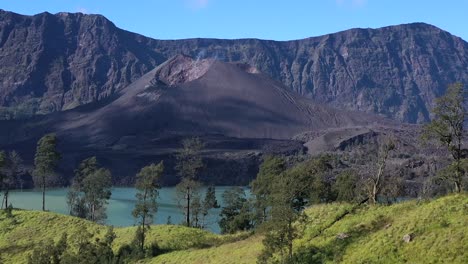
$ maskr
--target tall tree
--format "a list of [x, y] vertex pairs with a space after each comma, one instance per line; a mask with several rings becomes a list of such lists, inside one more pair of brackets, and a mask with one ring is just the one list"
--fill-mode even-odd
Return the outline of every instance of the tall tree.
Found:
[[91, 157], [84, 160], [80, 163], [78, 167], [75, 171], [75, 175], [72, 181], [69, 191], [67, 195], [67, 202], [69, 206], [70, 214], [71, 215], [83, 218], [87, 218], [88, 210], [86, 209], [86, 205], [83, 190], [83, 182], [86, 177], [94, 173], [99, 169], [99, 165], [96, 157]]
[[240, 187], [234, 187], [227, 190], [222, 194], [224, 205], [222, 208], [220, 215], [221, 219], [220, 218], [219, 224], [222, 233], [234, 233], [238, 231], [244, 231], [253, 228], [252, 214], [249, 201], [246, 197], [245, 191]]
[[57, 139], [55, 134], [47, 134], [41, 138], [38, 142], [34, 162], [35, 168], [33, 174], [34, 186], [42, 188], [42, 210], [45, 211], [45, 196], [46, 188], [50, 185], [52, 181], [55, 176], [55, 170], [61, 157], [59, 153], [56, 148], [57, 146]]
[[191, 217], [190, 215], [191, 211], [190, 207], [192, 202], [191, 200], [193, 196], [197, 193], [197, 189], [200, 185], [197, 181], [198, 174], [203, 167], [203, 163], [201, 155], [201, 151], [204, 147], [204, 143], [198, 138], [190, 138], [182, 140], [182, 148], [177, 155], [177, 162], [176, 169], [179, 175], [182, 179], [180, 183], [178, 184], [176, 189], [179, 194], [184, 202], [183, 206], [185, 213], [185, 221], [187, 226], [191, 226]]
[[280, 255], [282, 263], [289, 263], [293, 257], [293, 240], [298, 236], [299, 231], [293, 223], [298, 220], [303, 216], [302, 211], [307, 202], [304, 195], [308, 193], [308, 185], [300, 178], [296, 177], [296, 173], [289, 173], [292, 171], [286, 171], [279, 176], [272, 185], [272, 193], [269, 198], [269, 205], [271, 208], [271, 218], [264, 224], [264, 228], [268, 230], [263, 241], [264, 249], [259, 258], [259, 263], [268, 263], [268, 259], [276, 253]]
[[435, 139], [441, 145], [445, 146], [451, 155], [454, 161], [453, 167], [453, 172], [447, 179], [454, 183], [454, 192], [461, 192], [463, 189], [463, 178], [464, 174], [462, 166], [463, 153], [464, 125], [466, 114], [465, 103], [466, 99], [463, 85], [460, 82], [449, 86], [444, 96], [436, 99], [436, 104], [432, 112], [433, 114], [433, 118], [431, 122], [424, 127], [422, 136], [424, 140], [430, 140]]
[[216, 191], [214, 186], [209, 186], [206, 191], [202, 206], [202, 220], [201, 227], [204, 228], [206, 224], [206, 219], [208, 216], [210, 210], [213, 209], [218, 208], [220, 207], [217, 201], [216, 196]]
[[379, 148], [378, 158], [377, 163], [377, 171], [368, 178], [365, 184], [365, 187], [367, 191], [369, 200], [372, 204], [376, 204], [378, 196], [382, 190], [385, 182], [384, 175], [385, 169], [387, 164], [387, 160], [391, 151], [395, 150], [395, 144], [392, 138], [386, 138]]
[[106, 211], [106, 206], [111, 196], [112, 180], [111, 174], [109, 170], [101, 168], [86, 176], [83, 180], [83, 186], [84, 200], [86, 205], [87, 211], [87, 219], [96, 222], [100, 222], [107, 218]]
[[203, 207], [200, 194], [199, 191], [197, 194], [192, 196], [191, 201], [190, 209], [191, 221], [191, 226], [197, 228], [202, 228], [202, 218], [201, 220], [202, 215]]
[[196, 210], [199, 215], [201, 208], [196, 204], [199, 203], [199, 194], [201, 186], [201, 183], [195, 180], [190, 179], [186, 178], [182, 178], [181, 182], [176, 185], [176, 193], [179, 201], [179, 205], [183, 210], [185, 218], [184, 224], [189, 227], [194, 226], [191, 220], [194, 218], [192, 215]]
[[266, 204], [269, 209], [269, 215], [268, 220], [261, 226], [268, 231], [263, 241], [264, 246], [264, 250], [259, 258], [259, 263], [268, 263], [269, 259], [275, 254], [279, 254], [283, 263], [291, 263], [293, 255], [293, 240], [298, 236], [301, 231], [293, 223], [298, 220], [302, 220], [306, 217], [302, 212], [305, 206], [319, 202], [324, 202], [330, 200], [331, 192], [324, 181], [324, 176], [332, 167], [330, 164], [330, 157], [326, 156], [322, 156], [298, 164], [284, 171], [275, 177], [275, 179], [267, 183], [270, 189], [266, 200]]
[[255, 195], [256, 209], [258, 213], [258, 217], [257, 221], [260, 223], [266, 221], [267, 217], [268, 199], [271, 194], [272, 190], [272, 185], [276, 179], [286, 168], [286, 163], [284, 159], [280, 157], [270, 156], [266, 156], [260, 166], [256, 179], [251, 182], [252, 193]]
[[[4, 151], [0, 151], [0, 191], [3, 191], [4, 188], [3, 183], [6, 176], [4, 170], [6, 166], [6, 155]], [[3, 208], [3, 199], [1, 205]]]
[[141, 169], [137, 176], [136, 182], [135, 186], [137, 190], [136, 196], [137, 200], [132, 215], [139, 221], [141, 235], [139, 236], [139, 244], [141, 251], [144, 251], [145, 241], [145, 231], [153, 221], [153, 218], [157, 211], [157, 204], [158, 190], [160, 187], [160, 179], [165, 168], [162, 161], [158, 164], [152, 164]]
[[22, 164], [22, 159], [19, 154], [15, 151], [10, 151], [7, 156], [6, 161], [5, 170], [3, 179], [4, 203], [6, 209], [8, 206], [8, 198], [10, 189], [13, 188], [18, 181], [18, 177], [19, 177]]

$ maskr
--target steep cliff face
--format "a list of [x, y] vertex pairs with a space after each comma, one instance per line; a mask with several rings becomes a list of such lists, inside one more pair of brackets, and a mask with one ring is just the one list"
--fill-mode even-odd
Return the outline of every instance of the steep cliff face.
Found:
[[46, 113], [69, 109], [107, 97], [130, 83], [151, 69], [153, 65], [157, 65], [158, 56], [155, 52], [151, 51], [142, 40], [147, 40], [135, 34], [120, 30], [113, 24], [102, 16], [77, 14], [61, 13], [54, 15], [44, 13], [34, 16], [23, 16], [12, 13], [0, 11], [0, 105], [15, 110], [8, 113], [4, 110], [4, 115], [21, 115], [21, 109], [27, 114], [31, 112]]
[[46, 113], [69, 109], [110, 96], [172, 56], [184, 53], [195, 58], [213, 58], [224, 61], [245, 63], [281, 82], [291, 89], [304, 95], [341, 108], [377, 113], [402, 121], [415, 123], [429, 120], [434, 98], [442, 94], [449, 83], [458, 82], [468, 83], [468, 43], [436, 27], [420, 23], [373, 29], [355, 29], [328, 35], [300, 40], [281, 42], [252, 39], [232, 40], [204, 39], [170, 40], [155, 40], [119, 29], [102, 16], [64, 13], [53, 15], [45, 13], [34, 16], [24, 16], [0, 10], [0, 115], [1, 119], [18, 118], [35, 113]]
[[435, 98], [443, 94], [448, 84], [455, 82], [468, 82], [468, 43], [459, 38], [433, 26], [421, 23], [411, 24], [374, 29], [355, 29], [328, 35], [301, 40], [282, 42], [255, 40], [212, 40], [202, 39], [171, 41], [156, 41], [155, 50], [165, 54], [173, 52], [180, 52], [201, 57], [213, 57], [227, 61], [240, 61], [254, 66], [261, 71], [282, 82], [293, 90], [304, 95], [341, 108], [377, 113], [405, 122], [418, 123], [430, 120], [430, 112]]

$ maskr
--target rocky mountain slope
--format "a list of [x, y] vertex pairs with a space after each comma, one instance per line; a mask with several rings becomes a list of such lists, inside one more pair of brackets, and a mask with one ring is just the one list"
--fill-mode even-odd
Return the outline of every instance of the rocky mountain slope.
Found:
[[215, 58], [222, 61], [246, 63], [284, 84], [292, 90], [325, 103], [342, 108], [382, 114], [402, 121], [416, 123], [429, 120], [431, 107], [435, 98], [443, 93], [450, 82], [468, 82], [468, 43], [434, 26], [420, 23], [387, 27], [378, 29], [355, 29], [313, 38], [283, 42], [252, 39], [230, 40], [208, 39], [156, 40], [122, 30], [102, 16], [64, 13], [54, 14], [44, 13], [33, 16], [24, 16], [0, 10], [0, 110], [0, 119], [20, 118], [36, 113], [47, 113], [64, 110], [110, 97], [161, 63], [178, 54], [186, 54], [196, 58]]
[[[174, 153], [180, 146], [180, 140], [185, 137], [200, 136], [207, 145], [205, 156], [211, 172], [205, 172], [206, 181], [221, 184], [245, 184], [255, 176], [261, 153], [293, 154], [303, 151], [302, 142], [290, 139], [295, 135], [305, 131], [339, 127], [360, 126], [389, 123], [380, 117], [360, 112], [343, 111], [316, 103], [293, 92], [279, 82], [273, 80], [253, 67], [243, 64], [221, 62], [213, 59], [196, 60], [186, 56], [178, 55], [161, 64], [107, 100], [89, 104], [70, 110], [23, 120], [0, 121], [0, 147], [8, 149], [16, 149], [26, 154], [31, 163], [36, 141], [46, 133], [57, 133], [66, 165], [62, 171], [68, 176], [77, 163], [88, 156], [95, 155], [108, 167], [112, 169], [119, 183], [128, 183], [139, 168], [155, 160], [165, 160], [168, 168], [173, 167]], [[171, 184], [178, 180], [169, 169], [166, 183]]]

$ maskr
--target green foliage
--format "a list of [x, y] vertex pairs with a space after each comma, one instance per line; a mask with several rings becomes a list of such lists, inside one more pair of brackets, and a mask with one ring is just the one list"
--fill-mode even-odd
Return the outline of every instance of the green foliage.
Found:
[[[51, 245], [50, 241], [57, 242], [64, 232], [68, 234], [68, 243], [73, 251], [76, 252], [78, 243], [77, 242], [77, 237], [83, 237], [83, 233], [87, 230], [88, 234], [92, 234], [92, 238], [85, 234], [83, 240], [95, 245], [97, 241], [104, 241], [107, 231], [107, 227], [84, 219], [49, 212], [14, 210], [13, 213], [14, 218], [7, 218], [3, 210], [0, 210], [0, 262], [5, 264], [10, 263], [26, 263], [33, 250], [41, 244]], [[155, 225], [147, 230], [146, 243], [147, 251], [152, 251], [155, 244], [160, 248], [160, 252], [178, 251], [183, 250], [212, 247], [239, 240], [245, 238], [246, 234], [222, 236], [206, 231], [199, 229], [189, 228], [178, 225]], [[112, 245], [113, 250], [116, 254], [122, 246], [132, 243], [134, 239], [137, 227], [114, 228], [116, 237]]]
[[247, 200], [245, 192], [242, 187], [234, 187], [225, 191], [222, 196], [223, 197], [224, 205], [220, 214], [221, 220], [220, 218], [219, 225], [223, 234], [229, 233], [230, 235], [239, 231], [245, 231], [249, 230], [253, 228], [253, 218], [251, 206], [249, 200]]
[[209, 186], [206, 191], [201, 210], [202, 216], [202, 218], [201, 227], [204, 228], [206, 223], [205, 222], [206, 218], [208, 215], [210, 210], [212, 209], [219, 208], [220, 206], [217, 201], [216, 196], [215, 187], [213, 186]]
[[286, 163], [284, 159], [279, 157], [270, 156], [266, 156], [260, 166], [256, 179], [251, 182], [252, 194], [256, 195], [255, 196], [255, 205], [257, 214], [256, 217], [256, 222], [261, 223], [266, 221], [267, 217], [268, 199], [271, 194], [272, 190], [272, 186], [271, 186], [276, 179], [286, 168]]
[[83, 179], [83, 186], [84, 200], [88, 211], [87, 218], [92, 221], [97, 222], [101, 222], [107, 218], [106, 211], [106, 206], [111, 196], [112, 180], [110, 171], [106, 169], [101, 168], [92, 173]]
[[9, 152], [8, 155], [3, 154], [4, 157], [2, 159], [2, 155], [0, 152], [0, 160], [3, 159], [4, 166], [2, 170], [2, 166], [0, 163], [0, 190], [3, 190], [4, 194], [4, 208], [7, 208], [10, 204], [8, 203], [9, 191], [16, 186], [16, 184], [20, 182], [20, 172], [22, 165], [22, 159], [18, 153], [18, 152], [14, 151]]
[[345, 170], [338, 175], [335, 182], [332, 187], [334, 193], [335, 193], [337, 201], [350, 202], [356, 202], [359, 196], [357, 188], [358, 180], [358, 175], [354, 171], [350, 170]]
[[271, 218], [264, 224], [263, 228], [268, 230], [263, 241], [264, 249], [258, 260], [261, 263], [268, 263], [275, 254], [279, 254], [280, 262], [285, 263], [291, 261], [293, 256], [293, 240], [299, 236], [299, 229], [294, 224], [301, 216], [302, 211], [307, 202], [309, 184], [303, 181], [301, 174], [292, 173], [288, 170], [280, 175], [272, 185], [272, 192], [269, 198], [269, 203]]
[[465, 105], [466, 98], [464, 88], [460, 82], [449, 86], [444, 96], [437, 98], [435, 107], [432, 112], [434, 116], [431, 122], [424, 127], [422, 138], [426, 141], [436, 141], [441, 145], [445, 146], [452, 156], [455, 162], [453, 168], [455, 169], [451, 175], [447, 175], [446, 179], [453, 183], [455, 192], [461, 192], [463, 189], [463, 179], [464, 175], [461, 166], [461, 160], [463, 157], [462, 148], [465, 130], [464, 125], [466, 112]]
[[202, 158], [200, 155], [201, 150], [204, 148], [204, 143], [198, 138], [190, 138], [182, 140], [182, 148], [178, 153], [176, 157], [177, 161], [176, 169], [181, 177], [190, 179], [195, 180], [199, 172], [203, 167], [203, 163]]
[[99, 166], [97, 159], [95, 156], [83, 160], [75, 171], [75, 176], [72, 182], [78, 184], [78, 187], [81, 187], [83, 180], [89, 175], [93, 173], [97, 170], [98, 170]]
[[201, 200], [200, 193], [195, 194], [197, 195], [192, 195], [190, 206], [191, 226], [197, 228], [203, 228], [202, 218], [203, 208], [202, 202]]
[[20, 103], [18, 105], [11, 107], [0, 107], [0, 120], [17, 120], [29, 118], [33, 116], [37, 113], [38, 113], [40, 106], [40, 99], [34, 98], [33, 98]]
[[306, 205], [328, 201], [333, 198], [333, 193], [330, 185], [325, 179], [326, 174], [331, 167], [329, 156], [323, 156], [318, 158], [312, 159], [298, 164], [276, 176], [274, 181], [268, 183], [270, 191], [269, 195], [265, 196], [270, 215], [268, 221], [263, 225], [263, 229], [268, 230], [263, 241], [264, 250], [257, 260], [262, 263], [267, 263], [275, 260], [274, 256], [279, 255], [278, 260], [283, 263], [291, 262], [293, 258], [293, 241], [301, 234], [301, 229], [293, 223], [300, 220], [304, 221], [306, 215], [302, 213]]
[[114, 254], [112, 248], [112, 244], [115, 238], [116, 237], [112, 227], [109, 227], [106, 234], [102, 240], [96, 239], [93, 243], [93, 236], [86, 230], [72, 237], [68, 237], [64, 232], [58, 242], [54, 244], [53, 241], [42, 242], [39, 247], [35, 248], [30, 256], [29, 255], [28, 263], [33, 264], [41, 264], [45, 263], [60, 264], [68, 264], [81, 263], [86, 264], [91, 263], [96, 264], [103, 263], [105, 264], [120, 263]]
[[64, 260], [68, 257], [63, 256], [68, 247], [68, 243], [67, 241], [68, 237], [66, 233], [63, 233], [61, 237], [58, 242], [54, 244], [53, 241], [47, 241], [46, 243], [42, 243], [37, 247], [33, 251], [31, 255], [28, 260], [28, 264], [46, 264], [53, 263], [51, 264], [68, 263]]
[[96, 157], [92, 157], [84, 160], [80, 163], [78, 169], [75, 170], [75, 175], [72, 181], [69, 191], [67, 195], [67, 203], [70, 209], [70, 215], [76, 216], [82, 218], [88, 218], [88, 210], [86, 207], [86, 202], [84, 198], [83, 187], [83, 180], [89, 175], [95, 172], [99, 168]]
[[42, 210], [45, 211], [45, 191], [48, 186], [52, 183], [55, 177], [55, 170], [61, 157], [57, 150], [57, 139], [55, 134], [47, 134], [40, 139], [37, 144], [37, 148], [34, 160], [34, 170], [33, 175], [34, 185], [41, 188], [43, 193], [42, 206]]
[[70, 189], [67, 195], [67, 203], [69, 206], [71, 215], [97, 222], [103, 222], [106, 218], [106, 208], [107, 202], [111, 195], [112, 179], [110, 171], [99, 167], [96, 157], [92, 157], [82, 161], [75, 173]]
[[57, 165], [61, 157], [59, 153], [58, 153], [56, 149], [57, 145], [57, 139], [55, 134], [47, 134], [38, 141], [37, 148], [34, 160], [35, 168], [34, 174], [41, 176], [42, 175], [52, 174]]
[[145, 245], [145, 231], [153, 221], [153, 218], [157, 210], [157, 204], [158, 190], [160, 186], [159, 182], [164, 170], [163, 161], [158, 164], [152, 164], [141, 169], [141, 171], [137, 174], [137, 178], [135, 186], [137, 190], [136, 196], [137, 200], [134, 210], [132, 211], [132, 215], [137, 219], [140, 225], [137, 231], [137, 235], [140, 249], [143, 253]]
[[[188, 227], [195, 226], [191, 223], [192, 217], [197, 222], [194, 224], [198, 226], [198, 216], [201, 212], [201, 205], [198, 191], [201, 184], [196, 180], [198, 174], [203, 167], [203, 161], [201, 155], [201, 151], [204, 147], [203, 142], [198, 138], [189, 138], [182, 141], [182, 148], [177, 155], [177, 163], [175, 168], [182, 179], [180, 183], [176, 187], [176, 191], [179, 198], [179, 205], [184, 210], [185, 218], [185, 223]], [[191, 215], [193, 210], [197, 215]], [[193, 204], [195, 211], [190, 208]]]
[[297, 185], [300, 190], [298, 189], [296, 195], [295, 193], [297, 199], [295, 203], [299, 203], [296, 206], [302, 207], [307, 204], [325, 202], [334, 200], [334, 195], [331, 188], [331, 184], [326, 179], [327, 174], [331, 169], [330, 160], [328, 156], [323, 156], [311, 159], [304, 162], [300, 163], [286, 171], [287, 177], [282, 177], [286, 179], [294, 179], [290, 184]]

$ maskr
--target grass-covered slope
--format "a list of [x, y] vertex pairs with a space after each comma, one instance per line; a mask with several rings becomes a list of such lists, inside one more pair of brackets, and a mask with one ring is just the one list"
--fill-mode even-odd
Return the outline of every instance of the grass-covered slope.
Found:
[[[323, 223], [323, 214], [330, 210], [330, 206], [320, 206], [309, 209], [308, 213], [312, 219], [312, 223], [308, 225], [302, 238], [297, 241], [296, 245], [308, 248], [313, 248], [317, 251], [321, 261], [331, 263], [468, 263], [468, 195], [454, 195], [427, 202], [410, 201], [390, 206], [377, 206], [360, 208], [320, 232], [313, 222]], [[402, 237], [407, 234], [412, 234], [413, 238], [409, 243], [404, 242]], [[346, 234], [350, 237], [338, 240], [337, 235], [342, 233]]]
[[[431, 201], [411, 201], [389, 206], [364, 206], [357, 208], [348, 204], [331, 204], [315, 206], [306, 210], [309, 218], [307, 223], [300, 226], [304, 234], [295, 241], [295, 251], [318, 262], [331, 263], [468, 263], [468, 195], [452, 195]], [[147, 263], [255, 263], [262, 249], [261, 236], [252, 236], [244, 239], [240, 236], [222, 236], [199, 230], [176, 226], [153, 226], [150, 232], [150, 240], [157, 241], [162, 248], [173, 251], [145, 261]], [[85, 228], [99, 236], [103, 236], [107, 228], [81, 219], [49, 213], [26, 211], [15, 211], [15, 222], [0, 215], [0, 262], [9, 263], [23, 263], [34, 245], [48, 239], [57, 240], [63, 232], [73, 235]], [[134, 233], [134, 227], [128, 228], [116, 228], [117, 238], [114, 246], [116, 250], [123, 244], [131, 241]], [[402, 239], [405, 234], [412, 234], [413, 240], [407, 244]], [[336, 238], [340, 233], [347, 238]]]
[[[82, 219], [50, 212], [14, 210], [14, 218], [6, 218], [4, 213], [0, 211], [0, 263], [25, 263], [33, 248], [42, 242], [57, 241], [63, 233], [67, 233], [69, 238], [85, 230], [95, 235], [96, 238], [103, 237], [107, 230], [107, 227]], [[205, 248], [242, 239], [246, 234], [223, 236], [202, 230], [173, 225], [157, 225], [151, 227], [148, 233], [148, 239], [146, 243], [157, 242], [161, 249], [166, 251], [183, 250], [194, 248]], [[136, 227], [127, 227], [125, 228], [115, 228], [115, 232], [117, 237], [114, 243], [114, 250], [118, 250], [122, 245], [130, 243], [135, 235]]]

